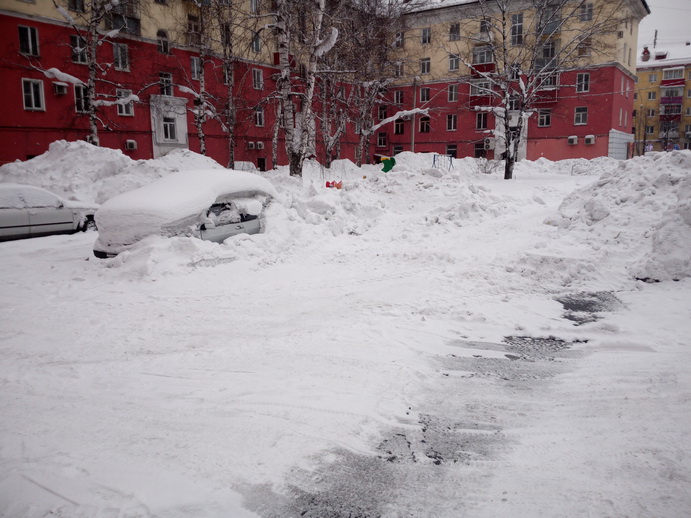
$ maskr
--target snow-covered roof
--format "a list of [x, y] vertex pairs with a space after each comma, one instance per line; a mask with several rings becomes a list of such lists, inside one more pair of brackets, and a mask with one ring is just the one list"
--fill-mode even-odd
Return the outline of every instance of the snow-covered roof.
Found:
[[[691, 64], [691, 38], [688, 39], [690, 41], [674, 45], [666, 45], [662, 47], [653, 48], [652, 46], [647, 46], [639, 48], [637, 65], [637, 69], [667, 67], [679, 65]], [[646, 47], [650, 53], [650, 59], [647, 61], [642, 61], [641, 57], [643, 52]]]

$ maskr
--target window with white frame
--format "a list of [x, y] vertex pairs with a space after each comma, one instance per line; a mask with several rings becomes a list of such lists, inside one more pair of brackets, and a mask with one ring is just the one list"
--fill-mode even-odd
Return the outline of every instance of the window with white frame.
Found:
[[590, 88], [589, 89], [590, 81], [590, 73], [578, 73], [576, 83], [576, 92], [582, 93], [583, 92], [589, 92]]
[[552, 72], [538, 76], [537, 89], [540, 90], [553, 90], [557, 88], [559, 84], [559, 74]]
[[159, 72], [159, 85], [160, 95], [169, 96], [173, 96], [173, 87], [172, 74], [165, 72]]
[[470, 96], [485, 96], [491, 94], [491, 85], [490, 80], [482, 79], [471, 80]]
[[511, 97], [509, 100], [508, 105], [508, 109], [511, 111], [516, 111], [520, 110], [521, 103], [519, 98], [515, 97]]
[[593, 17], [593, 3], [582, 3], [580, 7], [579, 17], [582, 22], [592, 21]]
[[682, 105], [678, 104], [669, 104], [665, 105], [660, 105], [660, 115], [680, 115], [682, 112]]
[[476, 115], [476, 130], [486, 130], [488, 127], [488, 113], [486, 112], [477, 112]]
[[158, 52], [164, 54], [169, 54], [170, 52], [169, 40], [167, 32], [161, 29], [157, 31], [157, 44]]
[[43, 85], [43, 81], [34, 79], [22, 79], [23, 97], [24, 110], [35, 111], [44, 111], [45, 109]]
[[457, 114], [447, 114], [447, 131], [456, 131], [457, 129]]
[[654, 134], [654, 129], [655, 129], [654, 125], [648, 125], [645, 127], [645, 131], [646, 135], [650, 135]]
[[264, 107], [262, 106], [257, 106], [255, 109], [255, 126], [259, 127], [263, 127], [265, 123], [264, 116]]
[[404, 121], [401, 119], [397, 119], [394, 123], [394, 134], [396, 135], [400, 135], [404, 134]]
[[687, 90], [687, 98], [691, 98], [691, 90]]
[[588, 107], [576, 107], [574, 113], [574, 125], [586, 125], [588, 121]]
[[447, 100], [450, 102], [454, 102], [458, 101], [458, 85], [456, 84], [450, 84], [448, 85], [447, 94]]
[[394, 76], [397, 77], [402, 77], [404, 74], [404, 67], [402, 62], [396, 62], [394, 65]]
[[251, 44], [251, 48], [253, 52], [257, 53], [261, 52], [261, 41], [259, 32], [255, 32], [253, 35]]
[[429, 74], [431, 69], [431, 59], [429, 58], [421, 58], [420, 61], [420, 73], [423, 74]]
[[20, 53], [29, 56], [39, 56], [38, 30], [34, 27], [22, 26], [18, 26], [19, 35]]
[[421, 43], [423, 44], [427, 44], [431, 43], [431, 28], [427, 27], [429, 28], [423, 28], [421, 31]]
[[656, 98], [656, 92], [654, 91], [650, 91], [652, 92], [648, 92], [648, 97], [647, 95], [648, 100], [655, 100]]
[[449, 71], [458, 71], [460, 68], [460, 56], [456, 54], [449, 54]]
[[75, 99], [75, 109], [77, 113], [89, 113], [89, 104], [88, 91], [86, 85], [74, 85]]
[[260, 3], [259, 0], [250, 0], [250, 13], [253, 14], [259, 14], [260, 7]]
[[387, 106], [383, 105], [379, 105], [378, 108], [378, 118], [380, 121], [386, 119], [388, 110], [387, 111]]
[[511, 14], [511, 44], [515, 46], [523, 44], [523, 14], [521, 13]]
[[686, 116], [691, 116], [691, 107], [687, 107], [686, 110]]
[[132, 100], [125, 102], [125, 100], [129, 99], [132, 94], [132, 91], [127, 89], [116, 89], [116, 96], [118, 100], [117, 108], [117, 112], [119, 116], [133, 116], [134, 114], [133, 110], [134, 104]]
[[113, 43], [113, 65], [116, 70], [125, 71], [129, 70], [129, 64], [128, 45], [121, 43]]
[[675, 87], [671, 88], [662, 88], [661, 97], [682, 97], [683, 93], [683, 87]]
[[540, 109], [538, 116], [538, 127], [547, 127], [551, 126], [551, 121], [552, 109]]
[[484, 64], [493, 62], [493, 58], [492, 47], [488, 45], [484, 45], [482, 46], [478, 46], [473, 48], [473, 64]]
[[684, 70], [683, 68], [677, 68], [675, 69], [671, 69], [663, 70], [663, 80], [676, 79], [681, 79], [683, 78]]
[[491, 28], [490, 20], [486, 18], [484, 18], [480, 20], [480, 24], [479, 31], [481, 33], [489, 33]]
[[73, 63], [83, 64], [87, 64], [87, 56], [86, 41], [78, 35], [70, 35], [71, 59]]
[[163, 132], [163, 136], [164, 140], [170, 142], [177, 141], [176, 117], [168, 117], [164, 116], [162, 122]]
[[187, 32], [187, 39], [189, 45], [199, 45], [201, 42], [200, 25], [199, 18], [194, 15], [188, 15]]
[[430, 98], [431, 91], [429, 87], [422, 87], [420, 90], [420, 101], [423, 102], [429, 102]]
[[654, 109], [648, 109], [647, 112], [647, 116], [650, 117], [654, 117], [656, 113], [656, 110]]
[[431, 129], [430, 117], [426, 116], [424, 116], [420, 118], [419, 127], [419, 132], [422, 133], [429, 133]]
[[657, 73], [650, 73], [649, 76], [649, 82], [653, 83], [657, 81]]
[[403, 103], [404, 97], [404, 93], [402, 90], [398, 90], [394, 92], [394, 103], [398, 105], [402, 105]]
[[454, 23], [450, 25], [449, 34], [449, 40], [452, 41], [456, 41], [460, 40], [460, 23]]
[[197, 56], [191, 56], [190, 60], [191, 72], [191, 76], [193, 80], [200, 80], [202, 73], [201, 58]]
[[577, 55], [580, 57], [586, 57], [591, 55], [592, 45], [592, 38], [588, 37], [582, 38], [577, 47]]
[[262, 69], [253, 68], [252, 71], [252, 80], [253, 88], [257, 90], [262, 90], [264, 86], [263, 71]]
[[394, 41], [394, 47], [399, 48], [403, 48], [404, 46], [404, 32], [400, 31], [396, 33]]
[[387, 133], [385, 132], [379, 132], [377, 136], [377, 147], [386, 147], [387, 145]]
[[515, 81], [519, 80], [520, 76], [520, 73], [521, 69], [519, 64], [511, 64], [510, 67], [510, 80]]

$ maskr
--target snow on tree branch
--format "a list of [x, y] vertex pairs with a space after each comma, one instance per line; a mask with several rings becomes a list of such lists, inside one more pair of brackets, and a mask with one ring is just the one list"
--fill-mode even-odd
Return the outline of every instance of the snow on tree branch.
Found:
[[76, 85], [85, 85], [84, 81], [81, 80], [73, 76], [63, 72], [56, 68], [51, 68], [46, 70], [36, 69], [43, 73], [47, 78], [51, 79], [55, 79]]
[[320, 57], [333, 48], [337, 40], [339, 32], [336, 27], [332, 27], [330, 35], [326, 38], [318, 43], [317, 47], [315, 48], [314, 53], [316, 57]]
[[396, 113], [392, 116], [385, 119], [381, 121], [367, 130], [368, 133], [374, 133], [378, 129], [383, 126], [404, 117], [408, 117], [416, 114], [427, 115], [429, 114], [429, 108], [416, 108], [411, 110], [403, 110]]

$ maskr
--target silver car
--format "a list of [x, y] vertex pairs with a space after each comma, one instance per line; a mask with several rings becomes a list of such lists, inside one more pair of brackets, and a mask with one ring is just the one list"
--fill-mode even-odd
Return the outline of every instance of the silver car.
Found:
[[238, 234], [255, 234], [263, 231], [264, 209], [278, 194], [273, 186], [267, 179], [251, 173], [223, 169], [182, 171], [171, 173], [147, 185], [114, 197], [105, 202], [96, 214], [99, 236], [94, 245], [94, 255], [99, 258], [109, 258], [129, 249], [144, 238], [154, 235], [169, 237], [186, 236], [219, 243]]
[[11, 183], [0, 183], [0, 241], [4, 241], [57, 234], [67, 234], [86, 230], [95, 227], [94, 215], [99, 206], [92, 204], [83, 204], [64, 199], [44, 189], [33, 186]]

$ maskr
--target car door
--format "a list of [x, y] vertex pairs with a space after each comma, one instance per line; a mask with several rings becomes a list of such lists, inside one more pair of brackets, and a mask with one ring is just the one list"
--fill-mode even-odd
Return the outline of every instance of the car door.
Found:
[[200, 238], [202, 239], [219, 243], [230, 237], [243, 233], [252, 234], [258, 233], [261, 227], [259, 218], [255, 216], [249, 216], [241, 214], [232, 202], [228, 203], [215, 204], [210, 208], [208, 216], [215, 224], [215, 226], [204, 225], [200, 230]]
[[30, 232], [32, 236], [66, 233], [72, 232], [76, 227], [73, 212], [70, 208], [65, 207], [63, 201], [57, 196], [49, 192], [39, 188], [27, 188], [22, 191], [22, 196], [26, 203], [31, 228]]
[[30, 228], [29, 216], [28, 211], [23, 200], [19, 194], [19, 190], [14, 188], [2, 187], [0, 190], [0, 241], [24, 238], [29, 236]]

